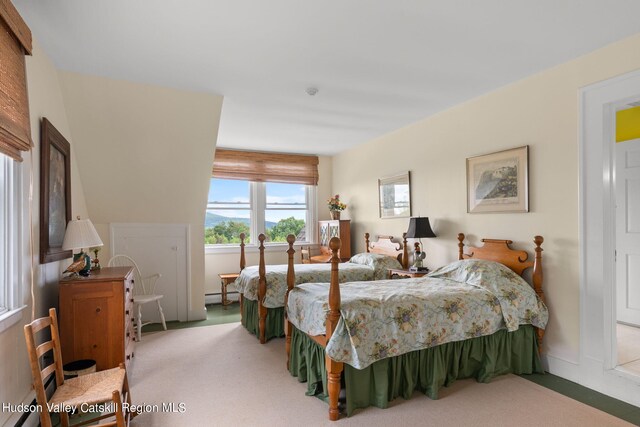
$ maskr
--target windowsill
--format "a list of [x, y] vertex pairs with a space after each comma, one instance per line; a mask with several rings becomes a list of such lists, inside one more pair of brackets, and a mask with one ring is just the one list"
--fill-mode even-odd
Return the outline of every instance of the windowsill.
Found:
[[[210, 254], [240, 254], [240, 249], [239, 245], [221, 246], [205, 245], [205, 255]], [[272, 243], [265, 246], [265, 252], [286, 252], [288, 245], [287, 243]], [[258, 253], [259, 251], [257, 245], [249, 244], [245, 245], [245, 254]], [[317, 248], [319, 245], [312, 243], [295, 243], [294, 248], [298, 251], [300, 247], [306, 247]]]
[[15, 324], [19, 322], [22, 318], [22, 311], [28, 306], [24, 305], [22, 307], [9, 311], [0, 315], [0, 333], [1, 333], [8, 329]]

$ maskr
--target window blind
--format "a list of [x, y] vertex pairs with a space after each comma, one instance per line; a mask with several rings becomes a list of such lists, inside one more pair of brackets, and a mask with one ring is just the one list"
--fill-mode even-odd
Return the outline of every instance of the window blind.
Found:
[[21, 161], [21, 152], [30, 150], [32, 146], [25, 66], [25, 54], [31, 54], [32, 47], [31, 32], [9, 0], [0, 0], [0, 151], [16, 160]]
[[243, 151], [216, 149], [212, 175], [215, 178], [245, 180], [261, 182], [270, 182], [293, 183], [312, 185], [318, 185], [318, 157], [314, 156]]

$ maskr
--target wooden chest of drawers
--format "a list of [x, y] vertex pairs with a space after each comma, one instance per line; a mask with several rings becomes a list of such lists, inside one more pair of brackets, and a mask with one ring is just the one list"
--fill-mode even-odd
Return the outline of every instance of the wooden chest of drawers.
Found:
[[133, 298], [133, 271], [131, 267], [105, 267], [87, 277], [71, 277], [60, 280], [59, 297], [59, 318], [63, 363], [84, 359], [95, 359], [97, 371], [116, 367], [121, 363], [129, 364], [134, 355], [134, 340], [135, 336]]

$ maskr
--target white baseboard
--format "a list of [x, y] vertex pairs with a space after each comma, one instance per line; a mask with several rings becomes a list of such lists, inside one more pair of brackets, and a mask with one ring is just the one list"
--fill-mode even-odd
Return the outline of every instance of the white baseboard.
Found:
[[548, 366], [548, 372], [596, 391], [629, 404], [640, 407], [640, 377], [628, 374], [620, 370], [604, 370], [603, 363], [597, 360], [585, 358], [582, 365], [568, 361], [561, 358], [550, 355], [543, 356]]
[[544, 368], [550, 373], [559, 377], [578, 383], [580, 383], [580, 369], [579, 364], [567, 360], [560, 357], [548, 354], [544, 354], [542, 357]]

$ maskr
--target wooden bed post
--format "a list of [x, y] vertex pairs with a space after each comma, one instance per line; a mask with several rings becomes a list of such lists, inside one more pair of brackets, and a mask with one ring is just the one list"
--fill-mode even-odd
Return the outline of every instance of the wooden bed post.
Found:
[[[329, 241], [329, 246], [332, 252], [331, 265], [331, 278], [329, 294], [329, 311], [327, 315], [326, 326], [326, 342], [328, 343], [336, 327], [340, 317], [340, 291], [338, 265], [340, 261], [338, 254], [341, 245], [340, 238], [334, 237]], [[343, 363], [334, 361], [327, 355], [325, 355], [325, 360], [327, 372], [329, 403], [329, 420], [334, 421], [339, 419], [338, 401], [341, 384], [341, 375], [343, 368]]]
[[[544, 241], [543, 236], [534, 236], [534, 242], [536, 246], [532, 277], [533, 286], [536, 293], [542, 302], [545, 302], [545, 298], [542, 286], [543, 281], [542, 260], [542, 250], [541, 245]], [[542, 341], [545, 330], [538, 328], [536, 330], [537, 334], [538, 348], [539, 352], [542, 352]]]
[[294, 288], [295, 282], [294, 259], [295, 250], [293, 246], [295, 242], [296, 238], [292, 233], [287, 236], [287, 241], [289, 245], [289, 249], [287, 250], [288, 258], [287, 281], [287, 290], [285, 296], [285, 301], [284, 308], [285, 312], [284, 319], [284, 325], [286, 340], [285, 348], [286, 350], [286, 363], [287, 371], [289, 368], [289, 361], [291, 348], [292, 330], [292, 324], [288, 321], [287, 308], [289, 292]]
[[402, 236], [403, 238], [403, 248], [402, 265], [403, 269], [408, 269], [409, 265], [409, 257], [407, 244], [408, 244], [406, 236], [407, 232], [404, 232]]
[[259, 249], [259, 274], [258, 297], [258, 306], [259, 328], [259, 335], [260, 343], [263, 344], [266, 342], [266, 337], [265, 333], [266, 329], [267, 308], [263, 306], [263, 301], [266, 295], [266, 274], [265, 270], [264, 247], [265, 235], [261, 233], [258, 237], [260, 242]]
[[[246, 265], [245, 256], [245, 244], [244, 242], [246, 237], [245, 233], [240, 233], [240, 237], [239, 235], [241, 241], [240, 246], [240, 273], [244, 269]], [[240, 293], [238, 295], [241, 318], [242, 321], [243, 305], [243, 295], [244, 294]]]
[[459, 241], [458, 245], [459, 249], [458, 254], [458, 260], [462, 260], [464, 259], [463, 254], [464, 256], [463, 247], [464, 249], [464, 244], [463, 242], [465, 238], [465, 236], [463, 233], [459, 233], [458, 236], [458, 241]]
[[366, 253], [369, 253], [370, 251], [370, 242], [369, 237], [370, 239], [370, 234], [367, 232], [364, 234], [365, 240]]
[[245, 253], [245, 240], [246, 236], [245, 233], [241, 233], [240, 236], [241, 243], [240, 244], [240, 271], [241, 271], [245, 268], [246, 264]]

